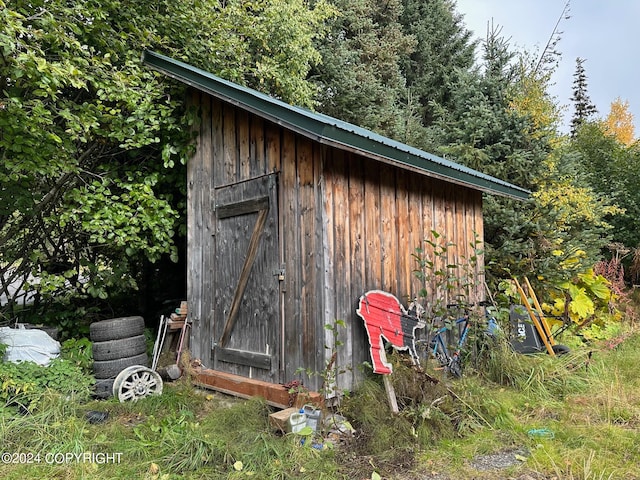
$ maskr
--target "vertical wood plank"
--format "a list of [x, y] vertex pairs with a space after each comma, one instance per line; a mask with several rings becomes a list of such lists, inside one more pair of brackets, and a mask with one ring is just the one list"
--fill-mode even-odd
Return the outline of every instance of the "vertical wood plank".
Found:
[[300, 227], [299, 188], [297, 174], [295, 135], [290, 131], [284, 130], [281, 137], [282, 185], [281, 191], [283, 200], [283, 228], [281, 237], [283, 242], [285, 271], [284, 322], [284, 337], [286, 348], [284, 362], [285, 380], [290, 381], [296, 377], [296, 370], [300, 367], [304, 367], [303, 361], [300, 308], [301, 275], [300, 254]]
[[[448, 242], [447, 235], [446, 210], [446, 202], [444, 182], [437, 180], [433, 180], [433, 186], [432, 193], [433, 197], [434, 213], [433, 221], [434, 229], [440, 236], [435, 242], [439, 244]], [[435, 264], [434, 269], [439, 270], [445, 270], [447, 260], [446, 255], [441, 255], [437, 257], [434, 255], [433, 259]], [[446, 303], [449, 301], [445, 291], [445, 297], [442, 301]], [[436, 292], [430, 292], [431, 296]]]
[[[286, 304], [287, 294], [287, 284], [286, 279], [289, 275], [291, 266], [285, 262], [287, 257], [286, 250], [287, 242], [291, 241], [284, 234], [289, 223], [289, 212], [288, 208], [289, 196], [286, 191], [287, 185], [283, 175], [278, 176], [277, 197], [278, 210], [279, 254], [280, 265], [285, 267], [285, 281], [280, 283], [280, 295], [278, 299], [280, 312], [280, 330], [279, 347], [280, 355], [279, 374], [283, 382], [289, 381], [286, 362], [288, 358], [288, 354], [285, 320], [286, 316], [290, 314]], [[282, 171], [282, 156], [281, 128], [269, 121], [263, 121], [263, 128], [265, 164], [266, 173]], [[256, 149], [258, 149], [258, 141], [256, 141]]]
[[372, 165], [372, 161], [366, 161], [364, 166], [365, 170], [365, 176], [364, 207], [365, 217], [364, 221], [365, 227], [365, 286], [366, 290], [373, 289], [382, 289], [382, 283], [381, 232], [380, 209], [380, 171], [377, 165]]
[[348, 213], [350, 220], [349, 234], [350, 238], [350, 253], [351, 276], [350, 295], [347, 301], [350, 306], [348, 316], [344, 319], [347, 323], [347, 330], [345, 334], [345, 340], [351, 342], [352, 350], [351, 371], [344, 375], [339, 385], [342, 388], [352, 388], [353, 381], [362, 376], [357, 367], [365, 361], [370, 361], [368, 353], [368, 338], [362, 321], [355, 313], [359, 297], [366, 291], [365, 267], [365, 232], [364, 181], [365, 173], [362, 156], [350, 155], [348, 163], [349, 187], [349, 208]]
[[[342, 152], [336, 152], [334, 156], [333, 173], [333, 193], [334, 259], [333, 265], [335, 278], [335, 317], [329, 320], [329, 325], [333, 325], [335, 320], [348, 321], [351, 315], [350, 309], [351, 303], [351, 219], [347, 212], [349, 212], [349, 182], [347, 164], [351, 156]], [[337, 365], [341, 368], [352, 366], [353, 356], [352, 332], [339, 330], [338, 340], [343, 343], [337, 349]], [[344, 375], [338, 381], [338, 385], [351, 379]], [[329, 339], [335, 344], [332, 331], [327, 330], [327, 334], [333, 338]]]
[[[335, 214], [334, 204], [335, 186], [335, 160], [336, 150], [332, 148], [324, 148], [321, 182], [323, 197], [322, 219], [323, 241], [322, 250], [324, 270], [323, 281], [323, 310], [321, 318], [322, 326], [336, 319], [336, 285], [337, 281], [334, 257], [336, 245], [334, 224]], [[324, 338], [324, 346], [330, 351], [335, 348], [334, 338], [323, 328], [323, 335], [318, 338]]]
[[[187, 298], [191, 306], [188, 313], [193, 324], [191, 337], [192, 353], [197, 358], [201, 358], [203, 353], [199, 332], [205, 321], [202, 314], [201, 301], [202, 295], [201, 268], [203, 252], [199, 245], [202, 222], [202, 209], [200, 193], [202, 188], [200, 183], [202, 176], [202, 144], [203, 132], [201, 123], [197, 125], [199, 129], [196, 141], [196, 150], [194, 156], [187, 164]], [[201, 96], [196, 90], [189, 90], [189, 99], [190, 103], [200, 106]]]
[[214, 222], [211, 209], [214, 178], [213, 177], [215, 157], [214, 144], [212, 97], [201, 93], [202, 117], [202, 125], [201, 130], [202, 140], [199, 145], [202, 152], [202, 166], [200, 183], [202, 190], [201, 194], [202, 222], [200, 234], [201, 266], [201, 309], [202, 321], [200, 328], [201, 360], [205, 362], [210, 362], [211, 357], [211, 336], [213, 319], [214, 259], [214, 251], [213, 232]]
[[[287, 211], [285, 207], [285, 187], [283, 176], [279, 175], [276, 190], [278, 213], [279, 257], [280, 266], [285, 268], [285, 281], [280, 281], [280, 294], [278, 299], [280, 314], [279, 347], [280, 355], [278, 368], [280, 369], [279, 375], [282, 382], [288, 382], [286, 361], [288, 357], [288, 352], [286, 341], [285, 319], [288, 312], [286, 305], [287, 292], [286, 291], [286, 278], [290, 266], [286, 264], [286, 240], [284, 237], [285, 227], [288, 223]], [[270, 122], [264, 121], [265, 135], [265, 163], [268, 173], [281, 171], [282, 160], [281, 155], [281, 129], [277, 126]]]
[[380, 165], [380, 217], [381, 227], [380, 250], [382, 269], [382, 289], [398, 296], [397, 272], [398, 270], [397, 265], [398, 261], [397, 256], [398, 249], [397, 240], [397, 230], [396, 221], [397, 217], [395, 209], [395, 169], [387, 165]]
[[226, 174], [224, 160], [225, 162], [224, 144], [224, 119], [223, 115], [224, 109], [222, 102], [214, 97], [209, 97], [211, 104], [212, 126], [212, 147], [213, 161], [212, 184], [213, 187], [224, 183]]
[[250, 142], [249, 146], [250, 166], [250, 175], [253, 177], [268, 173], [265, 150], [265, 123], [263, 119], [253, 114], [250, 118]]
[[[407, 183], [408, 193], [408, 232], [409, 266], [410, 278], [408, 282], [408, 291], [413, 297], [418, 296], [422, 286], [419, 280], [413, 272], [419, 267], [416, 260], [412, 255], [416, 248], [424, 249], [425, 230], [430, 227], [430, 214], [428, 220], [424, 215], [423, 186], [425, 183], [422, 177], [417, 174], [409, 174]], [[428, 228], [424, 225], [428, 223]]]
[[349, 198], [348, 202], [349, 208], [347, 213], [350, 220], [350, 227], [351, 263], [353, 267], [351, 278], [355, 296], [357, 297], [354, 301], [357, 305], [357, 299], [365, 290], [365, 208], [364, 199], [365, 195], [364, 176], [364, 170], [362, 158], [358, 156], [349, 156], [348, 169], [349, 181], [348, 190]]
[[[223, 102], [213, 97], [209, 97], [211, 103], [213, 172], [210, 186], [211, 198], [209, 205], [212, 228], [211, 234], [215, 236], [218, 226], [213, 209], [216, 203], [215, 190], [215, 186], [225, 183], [227, 167], [225, 163], [227, 156], [225, 152], [225, 120], [224, 116], [225, 108]], [[214, 341], [213, 337], [216, 330], [216, 299], [212, 297], [208, 332], [203, 329], [199, 332], [203, 346], [206, 351], [206, 356], [210, 361], [204, 365], [213, 366], [212, 349]], [[217, 273], [223, 268], [216, 263], [217, 251], [215, 237], [211, 237], [213, 245], [208, 254], [211, 258], [209, 275], [211, 275], [213, 285], [220, 279]]]
[[251, 177], [250, 141], [249, 136], [250, 132], [249, 123], [249, 114], [246, 110], [238, 109], [236, 111], [236, 129], [238, 149], [238, 159], [239, 169], [238, 180], [245, 180]]
[[395, 413], [399, 413], [399, 409], [395, 392], [395, 390], [390, 380], [388, 375], [383, 375], [383, 381], [384, 385], [391, 412], [395, 414]]
[[[465, 283], [474, 282], [477, 280], [476, 272], [470, 271], [472, 250], [470, 246], [472, 240], [467, 234], [467, 213], [469, 205], [466, 188], [459, 187], [454, 198], [455, 200], [455, 214], [454, 212], [456, 237], [455, 243], [457, 247], [456, 251], [458, 263], [462, 265], [467, 273], [465, 274], [473, 278], [466, 279]], [[471, 286], [461, 293], [467, 298], [467, 301], [472, 301], [476, 294], [471, 291], [475, 288]]]
[[226, 103], [223, 103], [223, 151], [224, 155], [223, 168], [223, 176], [217, 184], [219, 185], [232, 183], [238, 181], [238, 161], [236, 127], [235, 115], [236, 111], [234, 107]]
[[411, 242], [412, 242], [413, 219], [409, 216], [409, 183], [408, 172], [398, 170], [396, 173], [396, 217], [397, 247], [398, 256], [397, 260], [398, 268], [398, 291], [402, 301], [406, 305], [411, 293], [413, 258], [411, 256], [414, 247]]
[[[469, 203], [469, 213], [470, 235], [474, 235], [475, 231], [475, 238], [482, 242], [484, 239], [483, 210], [483, 194], [478, 191], [470, 191], [469, 194], [471, 199]], [[476, 300], [481, 300], [485, 298], [485, 294], [484, 283], [478, 286], [476, 293]], [[478, 269], [484, 276], [484, 263], [485, 259], [484, 254], [479, 256], [478, 263]], [[486, 280], [483, 275], [481, 278], [484, 282]], [[483, 243], [481, 245], [483, 251], [485, 247]]]
[[270, 172], [280, 171], [282, 169], [281, 148], [282, 143], [281, 140], [281, 128], [270, 122], [265, 122], [265, 145], [266, 163], [267, 171]]
[[436, 199], [435, 180], [428, 178], [423, 178], [422, 183], [421, 194], [423, 226], [422, 246], [426, 253], [432, 257], [433, 257], [433, 249], [423, 241], [426, 239], [432, 239], [432, 232], [437, 231], [436, 220], [436, 212], [437, 204]]
[[439, 180], [434, 180], [432, 190], [434, 206], [434, 230], [438, 232], [442, 236], [446, 236], [447, 233], [446, 228], [446, 200], [445, 196], [444, 183]]
[[300, 270], [300, 334], [302, 338], [302, 350], [304, 366], [314, 371], [322, 370], [321, 361], [322, 351], [317, 351], [316, 324], [319, 320], [314, 311], [315, 300], [318, 287], [315, 282], [315, 255], [316, 251], [315, 238], [315, 206], [313, 153], [311, 141], [302, 137], [297, 137], [296, 157], [298, 168], [299, 194], [298, 199], [300, 238], [300, 256], [299, 260]]
[[[315, 247], [314, 258], [314, 272], [316, 288], [313, 305], [313, 314], [315, 331], [316, 353], [317, 359], [315, 363], [323, 368], [326, 363], [324, 338], [325, 332], [324, 326], [326, 322], [324, 317], [327, 286], [325, 282], [327, 264], [325, 263], [324, 240], [324, 222], [325, 218], [324, 205], [324, 199], [325, 187], [323, 178], [324, 158], [328, 147], [313, 142], [313, 183], [314, 205], [314, 243]], [[315, 388], [319, 389], [319, 383]]]
[[443, 183], [444, 190], [445, 224], [444, 235], [446, 243], [451, 243], [455, 244], [447, 248], [446, 261], [448, 265], [456, 265], [458, 258], [456, 251], [459, 247], [456, 237], [455, 220], [455, 193], [454, 184]]

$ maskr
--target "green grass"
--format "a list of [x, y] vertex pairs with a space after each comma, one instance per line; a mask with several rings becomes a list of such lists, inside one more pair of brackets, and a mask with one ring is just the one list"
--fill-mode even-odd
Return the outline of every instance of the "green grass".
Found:
[[[613, 348], [606, 345], [574, 348], [571, 354], [557, 358], [517, 355], [506, 349], [496, 349], [467, 369], [462, 379], [433, 382], [405, 364], [401, 355], [392, 355], [395, 366], [393, 380], [402, 413], [390, 415], [381, 378], [372, 377], [339, 408], [356, 429], [356, 437], [344, 445], [320, 450], [300, 445], [299, 437], [276, 434], [268, 424], [269, 407], [260, 399], [240, 400], [195, 389], [184, 381], [166, 385], [163, 395], [121, 405], [116, 400], [79, 402], [46, 392], [31, 415], [21, 415], [13, 408], [0, 409], [0, 440], [3, 452], [19, 454], [14, 460], [34, 463], [0, 463], [1, 479], [69, 479], [138, 478], [156, 480], [185, 479], [369, 479], [374, 471], [386, 479], [419, 478], [431, 472], [458, 479], [489, 479], [529, 477], [580, 480], [639, 478], [636, 459], [640, 458], [640, 335], [632, 335]], [[474, 458], [506, 451], [518, 452], [518, 462], [502, 470], [479, 471], [473, 465]], [[107, 422], [92, 426], [85, 417], [92, 409], [110, 413]], [[553, 438], [530, 436], [529, 431], [544, 429], [553, 433]], [[432, 378], [441, 378], [441, 372], [428, 371]]]
[[[4, 451], [29, 454], [26, 465], [17, 457], [17, 463], [0, 463], [0, 477], [8, 479], [40, 478], [44, 479], [73, 478], [83, 479], [130, 478], [168, 479], [175, 478], [323, 478], [339, 478], [333, 451], [319, 451], [299, 444], [299, 438], [277, 435], [268, 425], [269, 408], [260, 398], [248, 401], [229, 400], [223, 396], [200, 392], [184, 383], [167, 385], [163, 396], [146, 398], [136, 403], [121, 404], [114, 400], [76, 404], [56, 395], [41, 399], [44, 407], [30, 415], [22, 416], [8, 409], [3, 410], [0, 419], [0, 439]], [[110, 417], [104, 424], [92, 425], [86, 421], [86, 413], [93, 410], [107, 411]], [[84, 461], [85, 452], [98, 453], [97, 462]], [[106, 454], [110, 454], [113, 460], [107, 461]], [[315, 470], [322, 472], [320, 476], [314, 475]]]
[[[423, 449], [422, 461], [430, 465], [439, 464], [441, 469], [460, 478], [496, 478], [496, 472], [480, 473], [468, 467], [472, 458], [478, 454], [490, 453], [512, 448], [524, 448], [528, 453], [520, 464], [503, 472], [505, 477], [536, 473], [548, 478], [581, 479], [638, 478], [637, 459], [640, 453], [640, 394], [638, 372], [640, 361], [640, 336], [634, 335], [614, 349], [603, 347], [582, 347], [565, 356], [553, 359], [545, 356], [517, 356], [510, 353], [500, 362], [495, 358], [490, 360], [504, 366], [501, 370], [488, 368], [455, 384], [455, 388], [464, 391], [465, 400], [491, 424], [455, 439], [443, 439], [437, 445]], [[528, 431], [544, 429], [553, 433], [553, 438], [530, 437]]]

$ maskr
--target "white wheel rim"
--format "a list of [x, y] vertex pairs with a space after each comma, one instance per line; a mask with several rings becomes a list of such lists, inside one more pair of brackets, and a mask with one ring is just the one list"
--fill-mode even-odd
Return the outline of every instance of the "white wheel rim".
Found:
[[113, 394], [118, 398], [121, 403], [128, 401], [134, 401], [152, 395], [159, 395], [162, 393], [163, 383], [161, 378], [158, 373], [144, 366], [132, 366], [123, 370], [116, 378], [113, 385]]

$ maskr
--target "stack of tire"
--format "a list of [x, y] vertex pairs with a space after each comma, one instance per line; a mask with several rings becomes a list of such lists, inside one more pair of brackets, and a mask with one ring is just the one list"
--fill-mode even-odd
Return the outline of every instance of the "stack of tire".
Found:
[[112, 392], [114, 380], [121, 371], [133, 365], [147, 366], [149, 361], [146, 351], [146, 339], [144, 335], [144, 318], [137, 316], [117, 318], [95, 322], [90, 325], [90, 338], [92, 342], [94, 364], [93, 370], [96, 381], [94, 397], [103, 399], [112, 396]]

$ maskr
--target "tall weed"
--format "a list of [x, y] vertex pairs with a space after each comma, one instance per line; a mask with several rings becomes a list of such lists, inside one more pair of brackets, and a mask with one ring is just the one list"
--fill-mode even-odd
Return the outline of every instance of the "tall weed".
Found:
[[39, 395], [36, 403], [47, 408], [40, 408], [27, 415], [13, 414], [0, 414], [0, 443], [5, 451], [14, 452], [46, 452], [51, 453], [62, 452], [81, 453], [85, 451], [85, 428], [87, 424], [86, 420], [78, 416], [78, 404], [56, 393], [49, 391]]

